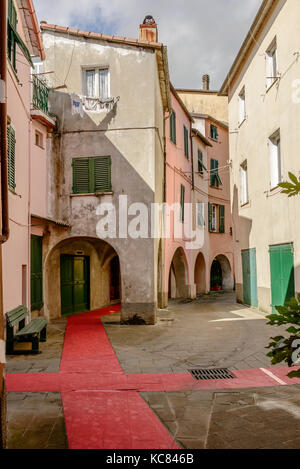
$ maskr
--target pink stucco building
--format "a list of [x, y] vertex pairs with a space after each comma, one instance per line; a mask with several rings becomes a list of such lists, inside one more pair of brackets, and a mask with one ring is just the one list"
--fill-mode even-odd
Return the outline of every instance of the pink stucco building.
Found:
[[[232, 290], [234, 286], [234, 271], [232, 247], [232, 222], [230, 204], [230, 165], [229, 158], [228, 125], [224, 118], [227, 113], [227, 103], [218, 99], [217, 92], [206, 90], [176, 90], [171, 88], [172, 113], [166, 121], [166, 202], [169, 206], [175, 203], [184, 204], [192, 203], [193, 220], [192, 225], [194, 232], [200, 233], [200, 241], [191, 246], [189, 237], [184, 233], [176, 234], [176, 221], [179, 217], [173, 210], [170, 215], [171, 225], [170, 235], [165, 242], [164, 287], [164, 304], [167, 304], [167, 298], [193, 298], [197, 295], [211, 291]], [[208, 110], [217, 117], [207, 113]]]
[[41, 63], [45, 58], [39, 29], [33, 5], [31, 0], [24, 0], [17, 2], [9, 0], [8, 5], [8, 45], [7, 72], [7, 117], [9, 210], [10, 236], [3, 248], [3, 292], [3, 308], [5, 313], [22, 304], [33, 310], [40, 311], [43, 305], [42, 284], [42, 247], [41, 240], [45, 229], [47, 184], [46, 157], [47, 135], [55, 126], [55, 121], [48, 113], [48, 90], [42, 75], [36, 75], [36, 64]]

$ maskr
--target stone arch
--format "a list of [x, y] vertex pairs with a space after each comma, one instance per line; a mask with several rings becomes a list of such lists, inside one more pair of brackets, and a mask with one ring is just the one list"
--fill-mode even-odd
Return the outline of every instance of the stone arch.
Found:
[[229, 261], [227, 257], [222, 254], [218, 254], [214, 259], [211, 266], [210, 283], [210, 287], [212, 291], [221, 290], [228, 291], [233, 290], [234, 286], [234, 280], [232, 274], [231, 266]]
[[[69, 237], [61, 240], [49, 251], [45, 259], [44, 266], [44, 307], [45, 315], [50, 318], [56, 318], [61, 316], [62, 312], [61, 266], [62, 256], [76, 258], [80, 257], [88, 259], [87, 289], [89, 298], [88, 303], [88, 309], [94, 310], [102, 307], [111, 304], [111, 290], [112, 273], [111, 273], [113, 258], [119, 257], [117, 252], [110, 244], [103, 240], [97, 238], [87, 237]], [[121, 273], [120, 276], [120, 292], [122, 291], [121, 284]], [[70, 286], [71, 291], [73, 286]]]
[[171, 264], [169, 272], [169, 298], [184, 298], [188, 297], [188, 266], [184, 250], [180, 246], [175, 252]]
[[196, 286], [196, 293], [198, 294], [205, 293], [207, 292], [206, 285], [206, 264], [205, 259], [203, 253], [200, 252], [197, 257], [195, 264], [194, 273], [194, 282]]

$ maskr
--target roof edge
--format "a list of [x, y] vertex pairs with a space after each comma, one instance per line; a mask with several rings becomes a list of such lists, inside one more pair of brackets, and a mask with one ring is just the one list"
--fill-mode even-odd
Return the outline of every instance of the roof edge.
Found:
[[244, 60], [256, 42], [255, 36], [261, 33], [262, 28], [267, 18], [277, 5], [279, 0], [263, 0], [261, 5], [250, 28], [244, 41], [234, 61], [232, 66], [223, 83], [219, 91], [218, 96], [228, 96], [228, 92], [230, 86], [234, 80]]
[[164, 44], [157, 42], [153, 42], [137, 39], [108, 35], [100, 33], [92, 32], [51, 24], [44, 22], [40, 22], [40, 29], [45, 32], [48, 31], [80, 37], [83, 37], [87, 39], [93, 39], [122, 44], [132, 45], [132, 46], [148, 48], [155, 49], [160, 49]]

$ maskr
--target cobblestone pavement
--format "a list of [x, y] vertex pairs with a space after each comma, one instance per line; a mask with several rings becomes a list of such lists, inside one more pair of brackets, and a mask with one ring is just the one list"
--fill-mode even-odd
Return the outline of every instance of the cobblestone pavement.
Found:
[[270, 359], [266, 355], [265, 347], [269, 342], [271, 334], [283, 332], [285, 328], [272, 328], [268, 325], [264, 314], [252, 308], [248, 308], [243, 305], [236, 304], [232, 293], [217, 293], [204, 296], [194, 301], [172, 300], [167, 310], [159, 310], [158, 315], [158, 323], [154, 326], [123, 326], [119, 324], [120, 317], [119, 313], [102, 318], [106, 331], [122, 367], [126, 373], [157, 373], [184, 372], [191, 368], [227, 367], [233, 370], [265, 367], [271, 365]]
[[190, 449], [300, 449], [300, 385], [263, 388], [254, 388], [242, 390], [205, 391], [155, 393], [140, 393], [144, 399], [164, 424], [177, 443], [183, 448]]
[[[67, 448], [67, 443], [63, 411], [60, 393], [42, 392], [15, 392], [7, 394], [7, 431], [8, 449], [62, 449]], [[59, 371], [60, 360], [63, 346], [65, 329], [67, 322], [66, 318], [52, 321], [47, 327], [47, 342], [39, 344], [41, 353], [37, 355], [23, 355], [7, 356], [6, 373], [54, 373]], [[17, 344], [16, 348], [31, 348], [31, 343]]]
[[[102, 318], [108, 336], [125, 373], [165, 373], [184, 372], [193, 367], [227, 367], [234, 370], [265, 367], [271, 365], [264, 348], [274, 331], [266, 322], [265, 315], [257, 311], [235, 304], [232, 294], [218, 294], [191, 302], [173, 301], [168, 309], [159, 311], [157, 326], [119, 326], [120, 314], [116, 313]], [[144, 392], [140, 394], [167, 429], [180, 447], [189, 449], [246, 448], [300, 448], [300, 385], [262, 388], [202, 391]], [[8, 397], [8, 448], [62, 449], [67, 447], [67, 441], [61, 396], [59, 392], [9, 392]], [[13, 356], [7, 357], [6, 373], [58, 373], [67, 318], [63, 318], [49, 323], [47, 343], [40, 343], [41, 354]], [[281, 328], [276, 328], [276, 334], [281, 332]]]

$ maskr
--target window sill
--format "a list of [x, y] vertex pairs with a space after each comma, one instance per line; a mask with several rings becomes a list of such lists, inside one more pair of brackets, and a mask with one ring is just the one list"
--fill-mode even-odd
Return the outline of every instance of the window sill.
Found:
[[248, 201], [240, 205], [240, 208], [243, 208], [250, 207], [250, 201]]
[[267, 86], [266, 93], [267, 93], [272, 89], [275, 84], [279, 81], [280, 77], [279, 76], [275, 78], [272, 84], [268, 87]]
[[108, 192], [104, 192], [88, 193], [75, 193], [77, 194], [72, 193], [71, 192], [70, 197], [87, 197], [89, 196], [96, 197], [104, 195], [112, 195], [115, 193], [111, 191], [106, 191]]
[[8, 187], [8, 191], [12, 194], [19, 197], [19, 198], [23, 197], [15, 191], [16, 190], [9, 188], [11, 187]]
[[243, 120], [238, 124], [238, 128], [241, 128], [244, 123], [247, 119], [246, 115]]
[[208, 137], [209, 139], [217, 143], [220, 141], [217, 139], [211, 138], [213, 137]]

